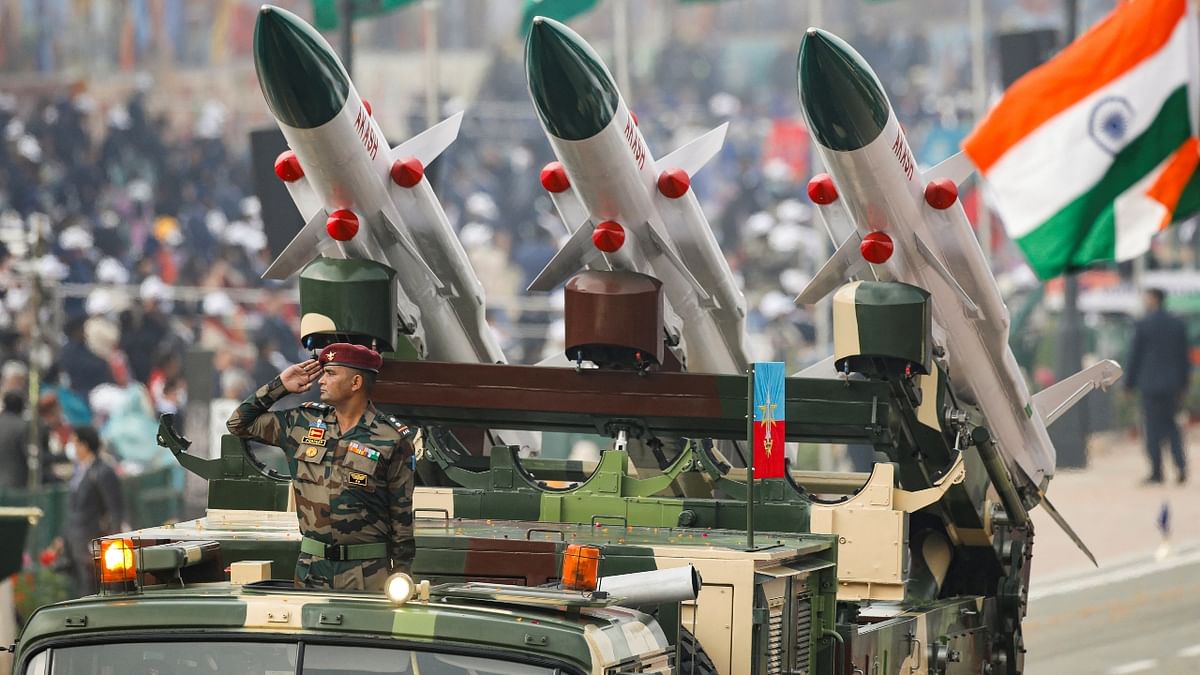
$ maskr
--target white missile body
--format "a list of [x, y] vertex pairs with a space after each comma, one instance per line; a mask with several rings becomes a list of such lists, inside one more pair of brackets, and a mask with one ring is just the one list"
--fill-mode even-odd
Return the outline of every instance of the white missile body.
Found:
[[[887, 105], [886, 120], [874, 138], [853, 149], [835, 149], [821, 142], [819, 130], [813, 137], [836, 190], [815, 177], [809, 191], [820, 203], [818, 209], [824, 219], [846, 219], [855, 230], [796, 300], [805, 304], [816, 302], [854, 275], [913, 284], [931, 292], [935, 343], [945, 350], [953, 393], [959, 400], [978, 406], [1016, 484], [1032, 488], [1032, 496], [1043, 490], [1055, 472], [1056, 454], [1046, 428], [1045, 414], [1057, 418], [1065, 401], [1071, 405], [1093, 388], [1105, 388], [1120, 376], [1120, 367], [1108, 360], [1085, 372], [1083, 380], [1065, 381], [1071, 392], [1057, 386], [1032, 396], [1008, 343], [1009, 315], [976, 236], [957, 197], [957, 185], [969, 175], [971, 167], [960, 154], [923, 174], [918, 170], [904, 133], [872, 72], [849, 67], [846, 72], [873, 80], [881, 105]], [[811, 28], [801, 49], [801, 103], [812, 106], [817, 93], [805, 91], [804, 60], [818, 50], [850, 50], [846, 44], [828, 34]], [[881, 250], [867, 238], [885, 234], [894, 247], [889, 256], [877, 254]], [[811, 128], [816, 130], [823, 121], [806, 108]], [[863, 91], [862, 86], [837, 88], [837, 94]], [[879, 265], [866, 262], [863, 257], [886, 258]], [[840, 138], [843, 147], [855, 145], [855, 138]], [[865, 68], [865, 63], [855, 54], [857, 65]], [[823, 71], [821, 78], [838, 77]]]
[[[319, 255], [344, 258], [367, 258], [387, 265], [396, 271], [400, 320], [428, 360], [497, 363], [505, 359], [484, 317], [484, 291], [423, 170], [458, 136], [461, 112], [398, 146], [389, 149], [381, 129], [326, 42], [300, 19], [278, 8], [263, 7], [257, 31], [271, 30], [278, 41], [293, 40], [297, 34], [308, 42], [289, 56], [314, 52], [325, 61], [325, 77], [302, 82], [278, 82], [276, 72], [262, 62], [279, 56], [256, 47], [262, 89], [291, 87], [284, 94], [320, 96], [324, 89], [344, 88], [344, 102], [331, 119], [315, 126], [291, 126], [272, 108], [295, 159], [280, 158], [279, 162], [298, 161], [299, 170], [279, 171], [306, 224], [264, 274], [266, 278], [286, 279]], [[338, 241], [332, 236], [338, 226], [333, 222], [344, 209], [353, 213], [359, 229], [351, 236]], [[328, 97], [337, 102], [336, 92]]]
[[[529, 40], [560, 40], [583, 46], [574, 55], [595, 58], [593, 73], [601, 73], [605, 81], [595, 82], [595, 96], [608, 96], [612, 117], [585, 138], [571, 140], [557, 136], [545, 120], [565, 113], [549, 108], [534, 95], [548, 139], [561, 167], [548, 167], [546, 171], [565, 171], [564, 189], [550, 189], [552, 199], [572, 236], [530, 286], [530, 290], [549, 291], [584, 268], [630, 270], [653, 276], [662, 282], [668, 306], [667, 331], [681, 338], [687, 369], [695, 372], [744, 373], [748, 362], [744, 349], [745, 300], [690, 185], [690, 178], [721, 149], [727, 125], [722, 125], [657, 161], [652, 155], [633, 117], [603, 64], [580, 37], [558, 22], [537, 18]], [[597, 225], [617, 223], [625, 239], [611, 252], [602, 251], [593, 239]], [[675, 199], [666, 195], [658, 185], [664, 169], [677, 177]], [[527, 70], [536, 66], [529, 61], [547, 54], [531, 47], [527, 52]]]

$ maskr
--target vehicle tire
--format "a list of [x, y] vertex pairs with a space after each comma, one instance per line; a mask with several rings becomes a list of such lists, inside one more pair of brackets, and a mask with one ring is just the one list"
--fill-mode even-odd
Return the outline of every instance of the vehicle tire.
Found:
[[692, 632], [680, 626], [678, 637], [679, 647], [679, 661], [675, 671], [681, 675], [717, 675], [717, 669]]

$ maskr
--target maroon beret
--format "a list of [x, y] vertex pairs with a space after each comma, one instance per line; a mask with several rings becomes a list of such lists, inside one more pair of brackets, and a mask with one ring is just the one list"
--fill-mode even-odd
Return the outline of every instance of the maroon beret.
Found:
[[323, 365], [336, 365], [371, 371], [377, 373], [382, 365], [382, 358], [379, 353], [367, 347], [349, 343], [333, 343], [324, 348], [319, 355], [319, 362]]

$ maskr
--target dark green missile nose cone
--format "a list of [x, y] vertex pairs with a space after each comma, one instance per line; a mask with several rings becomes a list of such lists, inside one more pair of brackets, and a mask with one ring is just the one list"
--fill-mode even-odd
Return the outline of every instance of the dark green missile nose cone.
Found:
[[534, 18], [526, 43], [526, 62], [528, 87], [539, 116], [548, 131], [558, 138], [569, 140], [583, 140], [596, 135], [612, 121], [618, 105], [619, 95], [613, 79], [603, 62], [591, 47], [576, 33], [561, 23], [541, 16]]
[[840, 151], [850, 151], [860, 149], [877, 138], [887, 123], [891, 107], [873, 70], [849, 44], [831, 33], [811, 27], [803, 37], [798, 56], [798, 80], [801, 105], [810, 131], [823, 146]]
[[273, 114], [282, 123], [295, 128], [312, 128], [320, 126], [334, 118], [344, 107], [350, 88], [349, 78], [340, 61], [326, 40], [313, 28], [293, 13], [265, 4], [259, 12], [254, 35], [254, 56], [260, 87]]

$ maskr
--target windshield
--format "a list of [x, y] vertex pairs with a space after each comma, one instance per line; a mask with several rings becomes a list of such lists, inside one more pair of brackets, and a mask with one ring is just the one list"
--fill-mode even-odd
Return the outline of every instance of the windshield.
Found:
[[228, 641], [224, 642], [151, 642], [92, 645], [47, 649], [33, 658], [24, 671], [24, 675], [187, 675], [217, 673], [237, 673], [247, 675], [344, 675], [363, 673], [380, 675], [398, 673], [417, 675], [555, 675], [559, 669], [516, 662], [495, 658], [389, 648], [305, 644], [302, 652], [298, 643], [260, 643]]

